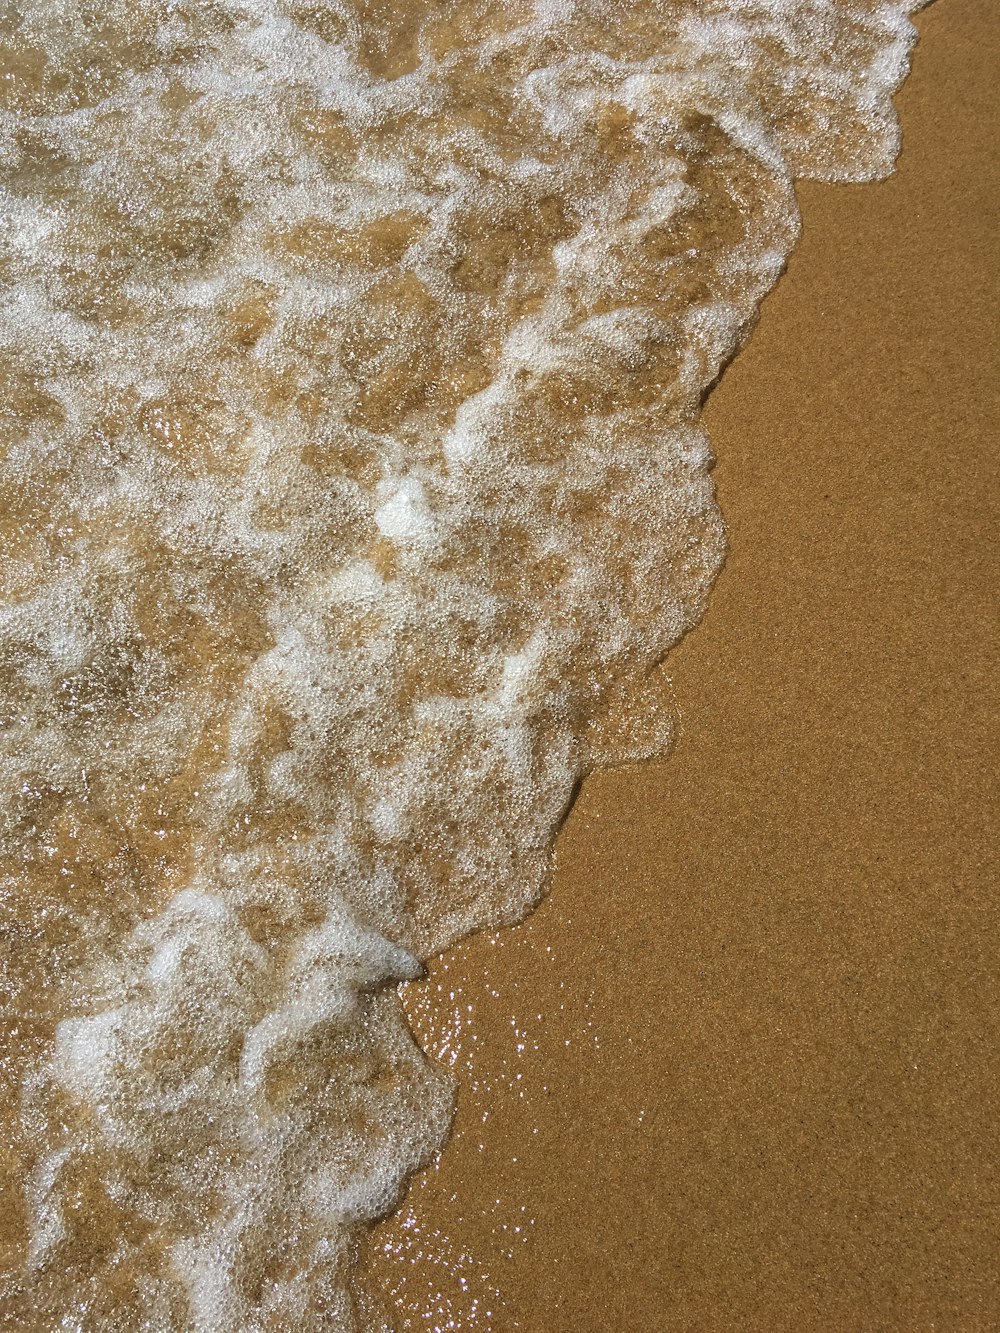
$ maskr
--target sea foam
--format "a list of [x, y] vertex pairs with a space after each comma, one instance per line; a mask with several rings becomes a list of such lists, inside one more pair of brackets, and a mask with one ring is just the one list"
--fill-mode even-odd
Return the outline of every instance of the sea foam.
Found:
[[699, 406], [781, 271], [798, 232], [794, 177], [860, 181], [886, 175], [899, 145], [891, 101], [913, 41], [909, 0], [397, 0], [13, 0], [0, 19], [0, 381], [3, 590], [0, 624], [4, 1046], [2, 1162], [8, 1198], [0, 1311], [5, 1328], [218, 1333], [359, 1327], [366, 1321], [352, 1266], [359, 1237], [445, 1139], [454, 1088], [411, 1038], [395, 986], [467, 931], [517, 921], [543, 893], [554, 835], [585, 772], [662, 748], [667, 728], [634, 713], [634, 690], [700, 615], [724, 549]]

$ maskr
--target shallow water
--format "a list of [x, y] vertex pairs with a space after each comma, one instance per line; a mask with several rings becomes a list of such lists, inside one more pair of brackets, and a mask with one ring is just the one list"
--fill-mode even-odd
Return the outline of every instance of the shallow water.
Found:
[[0, 167], [2, 171], [3, 603], [0, 613], [3, 965], [9, 1034], [3, 1057], [4, 1323], [11, 1328], [228, 1330], [365, 1327], [376, 1319], [352, 1274], [358, 1239], [447, 1135], [453, 1085], [412, 1039], [394, 984], [419, 974], [420, 960], [473, 929], [516, 921], [543, 892], [554, 834], [587, 770], [663, 750], [672, 718], [639, 682], [700, 615], [724, 548], [699, 410], [705, 394], [745, 335], [797, 236], [794, 176], [864, 181], [890, 171], [898, 145], [890, 96], [905, 71], [914, 4], [808, 0], [681, 0], [646, 5], [247, 3], [92, 5], [53, 0], [0, 15]]

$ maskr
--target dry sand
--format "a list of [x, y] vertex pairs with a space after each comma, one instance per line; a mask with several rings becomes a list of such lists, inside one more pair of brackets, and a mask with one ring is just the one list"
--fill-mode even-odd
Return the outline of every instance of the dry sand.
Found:
[[913, 73], [898, 99], [906, 143], [896, 177], [875, 187], [801, 186], [805, 236], [748, 346], [728, 371], [706, 409], [731, 550], [705, 620], [667, 663], [682, 715], [680, 740], [668, 761], [600, 774], [587, 782], [560, 839], [553, 893], [529, 922], [497, 941], [479, 937], [441, 960], [409, 1001], [418, 1030], [437, 1049], [456, 1006], [462, 1010], [460, 1107], [453, 1142], [380, 1238], [399, 1257], [383, 1267], [404, 1309], [466, 1277], [489, 1305], [484, 1271], [505, 1296], [486, 1326], [543, 1333], [595, 1330], [832, 1329], [968, 1330], [1000, 1328], [998, 1114], [997, 660], [997, 123], [1000, 52], [995, 0], [943, 0], [922, 16]]

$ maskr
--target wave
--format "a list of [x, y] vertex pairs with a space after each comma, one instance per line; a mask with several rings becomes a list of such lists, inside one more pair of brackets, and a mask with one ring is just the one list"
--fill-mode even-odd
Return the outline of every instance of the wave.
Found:
[[701, 615], [725, 546], [699, 408], [781, 272], [798, 233], [795, 177], [859, 181], [887, 175], [899, 148], [892, 101], [914, 37], [907, 0], [399, 0], [46, 1], [12, 9], [0, 33], [2, 538], [0, 903], [4, 920], [3, 1168], [10, 1198], [0, 1303], [7, 1328], [220, 1332], [363, 1326], [367, 1307], [353, 1272], [358, 1240], [447, 1136], [454, 1085], [412, 1040], [395, 987], [466, 932], [517, 921], [543, 894], [555, 833], [588, 770], [662, 751], [670, 723], [635, 710], [640, 682]]

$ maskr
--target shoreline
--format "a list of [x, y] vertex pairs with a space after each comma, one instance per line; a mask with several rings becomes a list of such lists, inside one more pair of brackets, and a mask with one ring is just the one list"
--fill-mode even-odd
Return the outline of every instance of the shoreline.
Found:
[[998, 573], [995, 460], [996, 370], [986, 358], [997, 301], [982, 285], [991, 270], [997, 35], [986, 1], [943, 0], [920, 13], [912, 73], [896, 97], [904, 144], [894, 177], [862, 186], [798, 183], [804, 233], [750, 340], [726, 371], [704, 408], [730, 547], [704, 619], [665, 664], [683, 718], [675, 749], [665, 760], [590, 776], [559, 838], [551, 894], [526, 922], [495, 937], [476, 936], [438, 958], [406, 1001], [419, 1038], [455, 1065], [460, 1110], [440, 1164], [415, 1182], [400, 1212], [378, 1228], [376, 1244], [398, 1255], [381, 1270], [416, 1328], [428, 1300], [472, 1326], [551, 1333], [592, 1328], [717, 1328], [986, 1327], [1000, 1295], [993, 1269], [1000, 1212], [990, 1105], [998, 1086], [989, 986], [1000, 930], [989, 890], [996, 726], [985, 691], [998, 646], [988, 632]]

